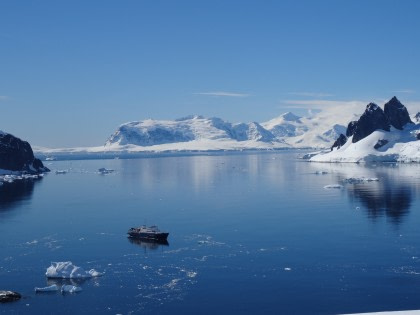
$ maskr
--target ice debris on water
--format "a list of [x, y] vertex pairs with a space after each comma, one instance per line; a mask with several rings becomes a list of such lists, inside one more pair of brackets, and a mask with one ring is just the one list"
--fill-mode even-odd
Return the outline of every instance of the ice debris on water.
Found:
[[378, 178], [374, 178], [358, 177], [352, 177], [344, 179], [343, 178], [342, 182], [347, 183], [351, 183], [349, 184], [355, 183], [359, 183], [370, 182], [379, 181], [379, 179]]
[[58, 291], [59, 288], [58, 287], [56, 284], [51, 285], [46, 287], [35, 287], [35, 292], [51, 292]]
[[61, 288], [61, 293], [74, 293], [82, 291], [82, 288], [77, 286], [71, 285], [63, 285]]
[[93, 269], [86, 271], [82, 268], [74, 265], [69, 261], [65, 262], [52, 262], [50, 267], [47, 268], [46, 274], [47, 278], [58, 278], [67, 279], [88, 278], [101, 276], [104, 274]]
[[343, 187], [342, 185], [336, 184], [330, 184], [332, 185], [328, 185], [324, 186], [324, 189], [342, 189]]
[[2, 183], [12, 183], [16, 181], [25, 180], [31, 180], [43, 178], [44, 174], [18, 174], [20, 175], [12, 174], [8, 174], [6, 175], [0, 175], [0, 186], [4, 184]]
[[68, 172], [68, 170], [56, 170], [55, 173], [58, 174], [67, 174]]
[[99, 168], [98, 171], [98, 173], [102, 174], [106, 175], [104, 174], [109, 174], [115, 171], [112, 169], [103, 168]]

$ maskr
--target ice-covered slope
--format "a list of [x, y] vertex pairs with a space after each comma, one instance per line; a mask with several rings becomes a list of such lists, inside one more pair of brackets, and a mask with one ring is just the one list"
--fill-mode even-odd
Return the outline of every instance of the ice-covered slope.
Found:
[[327, 112], [321, 112], [311, 117], [299, 117], [289, 112], [262, 124], [260, 124], [278, 138], [283, 140], [292, 146], [298, 148], [308, 147], [313, 148], [323, 148], [330, 147], [337, 137], [347, 129], [341, 123], [352, 117], [341, 118], [338, 116], [335, 117]]
[[[405, 127], [403, 131], [392, 128], [390, 132], [379, 130], [375, 131], [370, 135], [355, 143], [352, 143], [352, 137], [340, 148], [324, 154], [319, 154], [311, 158], [310, 161], [317, 162], [367, 162], [372, 161], [395, 162], [420, 162], [420, 141], [416, 139], [416, 135], [420, 130], [420, 126], [413, 124]], [[374, 148], [379, 140], [385, 140], [389, 142], [378, 149]]]
[[[326, 153], [321, 153], [311, 157], [309, 161], [318, 162], [364, 162], [375, 161], [398, 162], [420, 162], [420, 123], [415, 121], [412, 123], [406, 109], [395, 97], [385, 104], [386, 109], [385, 114], [380, 107], [375, 104], [371, 103], [367, 106], [365, 113], [352, 126], [356, 126], [351, 132], [347, 132], [348, 140], [343, 136], [346, 142]], [[398, 110], [392, 113], [392, 105]], [[378, 127], [371, 128], [373, 125]], [[354, 137], [358, 135], [357, 139]]]
[[226, 122], [219, 118], [205, 118], [201, 116], [192, 116], [174, 120], [146, 120], [126, 123], [120, 126], [116, 132], [107, 140], [106, 146], [125, 145], [150, 146], [165, 144], [205, 140], [213, 141], [220, 140], [253, 141], [270, 142], [277, 140], [272, 133], [266, 130], [256, 122], [248, 123], [233, 124]]

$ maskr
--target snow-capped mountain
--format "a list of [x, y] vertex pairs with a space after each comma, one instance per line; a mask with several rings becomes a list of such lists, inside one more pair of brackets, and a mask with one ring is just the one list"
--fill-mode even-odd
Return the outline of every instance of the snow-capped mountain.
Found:
[[410, 117], [406, 108], [395, 96], [390, 101], [386, 103], [383, 110], [377, 105], [373, 103], [368, 104], [365, 111], [357, 121], [351, 121], [348, 126], [346, 133], [342, 133], [332, 147], [330, 152], [326, 153], [320, 153], [310, 158], [311, 161], [318, 162], [351, 162], [384, 161], [393, 162], [397, 161], [404, 162], [420, 162], [420, 123], [417, 121], [413, 122]]
[[263, 123], [261, 125], [268, 130], [277, 137], [292, 137], [301, 135], [307, 131], [308, 129], [307, 125], [302, 123], [301, 119], [302, 117], [297, 116], [290, 112], [286, 112], [288, 113], [283, 114], [278, 117]]
[[332, 121], [336, 121], [336, 119], [331, 119], [322, 113], [311, 117], [300, 117], [288, 112], [276, 118], [261, 124], [265, 128], [278, 138], [282, 139], [287, 143], [294, 147], [311, 147], [322, 148], [329, 147], [341, 133], [345, 132], [346, 128], [345, 126], [338, 123], [332, 125]]
[[[74, 148], [58, 149], [38, 148], [34, 149], [39, 156], [66, 155], [78, 156], [91, 155], [121, 156], [125, 154], [137, 154], [164, 152], [226, 151], [244, 150], [255, 149], [260, 150], [295, 148], [313, 148], [324, 149], [334, 147], [349, 147], [354, 141], [353, 133], [359, 137], [365, 137], [375, 131], [371, 126], [383, 126], [385, 133], [392, 124], [390, 135], [385, 134], [382, 139], [376, 139], [374, 146], [383, 146], [379, 151], [391, 148], [392, 143], [403, 143], [412, 141], [414, 137], [419, 137], [417, 126], [407, 131], [405, 126], [396, 133], [393, 129], [398, 129], [410, 119], [419, 125], [420, 114], [414, 115], [410, 118], [402, 104], [394, 98], [383, 112], [376, 104], [368, 106], [370, 115], [381, 117], [382, 122], [376, 121], [372, 122], [364, 117], [367, 115], [353, 114], [361, 111], [363, 104], [355, 102], [349, 106], [330, 106], [321, 111], [306, 117], [301, 117], [289, 112], [262, 123], [253, 122], [247, 123], [231, 123], [219, 118], [206, 118], [202, 116], [190, 116], [174, 120], [156, 120], [150, 119], [125, 123], [119, 126], [115, 132], [109, 137], [104, 146], [84, 148]], [[413, 153], [411, 144], [403, 148], [408, 156]], [[331, 155], [324, 154], [314, 158], [319, 160], [328, 159]], [[343, 150], [335, 150], [336, 154], [342, 154]], [[388, 140], [388, 144], [378, 140]], [[377, 153], [377, 149], [373, 148], [373, 152]]]
[[189, 142], [206, 141], [227, 141], [261, 143], [271, 144], [275, 147], [310, 147], [323, 148], [330, 147], [338, 136], [345, 131], [344, 125], [337, 124], [331, 125], [331, 121], [322, 116], [300, 117], [289, 112], [261, 124], [255, 122], [234, 124], [219, 118], [206, 118], [202, 116], [190, 116], [174, 120], [154, 120], [150, 119], [122, 124], [117, 130], [106, 142], [105, 147], [111, 147], [133, 145], [145, 147], [168, 144], [179, 143], [183, 149], [187, 147], [181, 143]]
[[191, 116], [175, 120], [154, 120], [150, 119], [122, 124], [112, 136], [106, 142], [105, 146], [124, 145], [151, 146], [171, 143], [188, 142], [196, 140], [231, 140], [242, 141], [281, 142], [269, 131], [265, 129], [259, 124], [255, 122], [247, 123], [232, 124], [219, 118], [205, 118], [201, 116]]

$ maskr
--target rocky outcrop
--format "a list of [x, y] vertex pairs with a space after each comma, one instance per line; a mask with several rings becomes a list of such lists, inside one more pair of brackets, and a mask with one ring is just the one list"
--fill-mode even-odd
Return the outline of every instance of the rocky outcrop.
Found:
[[364, 138], [372, 133], [376, 130], [381, 129], [386, 131], [390, 131], [390, 125], [389, 120], [386, 116], [384, 112], [379, 106], [374, 103], [369, 103], [366, 108], [365, 112], [362, 115], [357, 122], [353, 135], [352, 143], [355, 143]]
[[353, 135], [356, 129], [358, 121], [351, 121], [348, 125], [346, 133], [346, 136], [349, 137]]
[[0, 290], [0, 303], [10, 302], [18, 300], [21, 298], [21, 294], [17, 293], [18, 292], [10, 291]]
[[331, 148], [331, 152], [334, 148], [338, 148], [337, 149], [344, 145], [347, 141], [347, 137], [345, 135], [341, 134], [340, 135], [337, 140], [336, 140]]
[[379, 139], [375, 145], [374, 144], [374, 149], [376, 149], [376, 150], [382, 147], [388, 143], [389, 141], [385, 139], [380, 139], [380, 141]]
[[13, 171], [17, 171], [35, 174], [50, 171], [43, 164], [39, 159], [35, 158], [31, 147], [29, 143], [18, 138], [10, 134], [0, 132], [0, 169], [8, 170]]
[[405, 106], [394, 96], [391, 100], [384, 105], [384, 113], [388, 120], [391, 125], [397, 129], [402, 130], [404, 125], [408, 123], [412, 123], [411, 119]]
[[414, 116], [416, 117], [414, 117], [416, 122], [419, 123], [420, 123], [420, 112], [419, 112]]

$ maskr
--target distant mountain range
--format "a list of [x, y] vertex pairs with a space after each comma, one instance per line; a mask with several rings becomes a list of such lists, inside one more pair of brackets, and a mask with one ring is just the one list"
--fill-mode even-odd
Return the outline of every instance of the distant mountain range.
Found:
[[[129, 145], [153, 148], [153, 146], [178, 143], [180, 148], [193, 147], [192, 143], [199, 145], [204, 142], [237, 143], [233, 147], [252, 148], [275, 148], [300, 147], [323, 148], [331, 146], [335, 139], [346, 130], [345, 126], [337, 124], [332, 126], [316, 117], [305, 118], [297, 116], [289, 112], [262, 124], [255, 122], [234, 124], [218, 118], [206, 118], [202, 116], [190, 116], [175, 120], [155, 120], [151, 119], [126, 123], [120, 126], [117, 130], [106, 142], [105, 147], [115, 149]], [[189, 145], [185, 145], [188, 141]]]
[[[411, 161], [420, 161], [420, 141], [418, 141], [420, 125], [420, 112], [410, 118], [406, 107], [395, 97], [385, 104], [385, 110], [372, 103], [368, 104], [363, 115], [353, 113], [361, 110], [360, 103], [350, 107], [330, 107], [309, 117], [301, 117], [289, 112], [265, 122], [231, 123], [219, 118], [208, 118], [201, 116], [190, 116], [174, 120], [158, 120], [150, 119], [125, 123], [119, 126], [103, 146], [53, 149], [34, 147], [37, 155], [45, 158], [51, 156], [71, 156], [75, 158], [83, 158], [89, 155], [96, 158], [107, 157], [118, 157], [168, 152], [236, 151], [247, 150], [262, 150], [304, 148], [318, 149], [323, 154], [311, 154], [306, 157], [312, 157], [311, 161], [336, 162], [354, 162], [372, 160], [394, 161], [398, 160]], [[361, 149], [361, 143], [369, 143]]]

